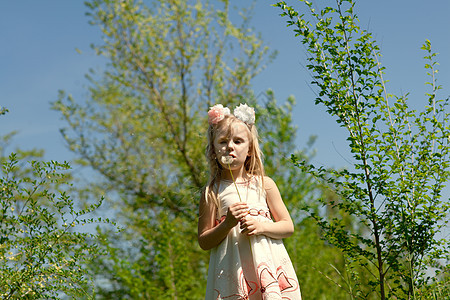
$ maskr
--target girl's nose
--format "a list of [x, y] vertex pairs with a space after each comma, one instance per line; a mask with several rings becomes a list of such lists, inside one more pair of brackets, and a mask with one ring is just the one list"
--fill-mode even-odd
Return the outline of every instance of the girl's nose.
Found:
[[227, 144], [227, 148], [229, 149], [233, 149], [234, 147], [234, 145], [232, 141], [229, 141]]

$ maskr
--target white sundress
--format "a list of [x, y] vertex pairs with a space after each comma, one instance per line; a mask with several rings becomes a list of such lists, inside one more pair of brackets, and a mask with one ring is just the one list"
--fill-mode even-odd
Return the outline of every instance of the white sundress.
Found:
[[[232, 300], [245, 299], [257, 300], [264, 299], [280, 299], [301, 300], [299, 283], [290, 259], [281, 239], [273, 239], [264, 235], [248, 236], [240, 233], [239, 223], [232, 229], [224, 240], [216, 247], [211, 249], [205, 300], [211, 300], [228, 299]], [[266, 196], [258, 179], [254, 178], [246, 182], [237, 184], [241, 199], [249, 205], [249, 212], [251, 216], [262, 222], [273, 222], [266, 201]], [[220, 207], [217, 215], [220, 220], [216, 220], [216, 224], [223, 221], [230, 205], [240, 200], [233, 181], [222, 180], [219, 186], [219, 195]]]

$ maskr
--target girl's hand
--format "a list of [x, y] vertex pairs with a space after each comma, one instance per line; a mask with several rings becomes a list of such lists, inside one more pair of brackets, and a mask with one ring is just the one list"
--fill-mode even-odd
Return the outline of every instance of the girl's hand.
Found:
[[233, 204], [228, 208], [227, 215], [225, 221], [232, 227], [236, 226], [248, 213], [248, 206], [246, 203], [242, 202], [238, 202]]
[[242, 231], [241, 232], [242, 234], [246, 234], [249, 236], [262, 234], [263, 230], [263, 226], [261, 222], [257, 221], [256, 219], [249, 216], [246, 216], [241, 222], [240, 227]]

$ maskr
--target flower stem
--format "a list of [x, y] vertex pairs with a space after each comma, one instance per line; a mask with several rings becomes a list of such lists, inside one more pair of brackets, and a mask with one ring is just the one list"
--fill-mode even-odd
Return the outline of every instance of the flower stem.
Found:
[[239, 191], [235, 180], [231, 170], [231, 166], [232, 165], [228, 164], [230, 173], [232, 178], [232, 180], [235, 186], [236, 190], [237, 191], [240, 202], [242, 202], [242, 199], [241, 199]]

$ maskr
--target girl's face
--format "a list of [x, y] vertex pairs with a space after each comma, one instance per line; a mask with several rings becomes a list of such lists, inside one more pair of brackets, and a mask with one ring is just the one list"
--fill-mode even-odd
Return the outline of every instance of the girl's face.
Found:
[[[219, 162], [223, 167], [227, 169], [236, 170], [242, 167], [245, 163], [246, 159], [249, 155], [250, 146], [249, 135], [249, 131], [247, 127], [244, 123], [238, 122], [233, 122], [228, 130], [228, 128], [219, 129], [215, 137], [214, 142], [214, 148], [216, 156]], [[222, 157], [231, 157], [231, 161], [230, 165], [222, 161]]]

